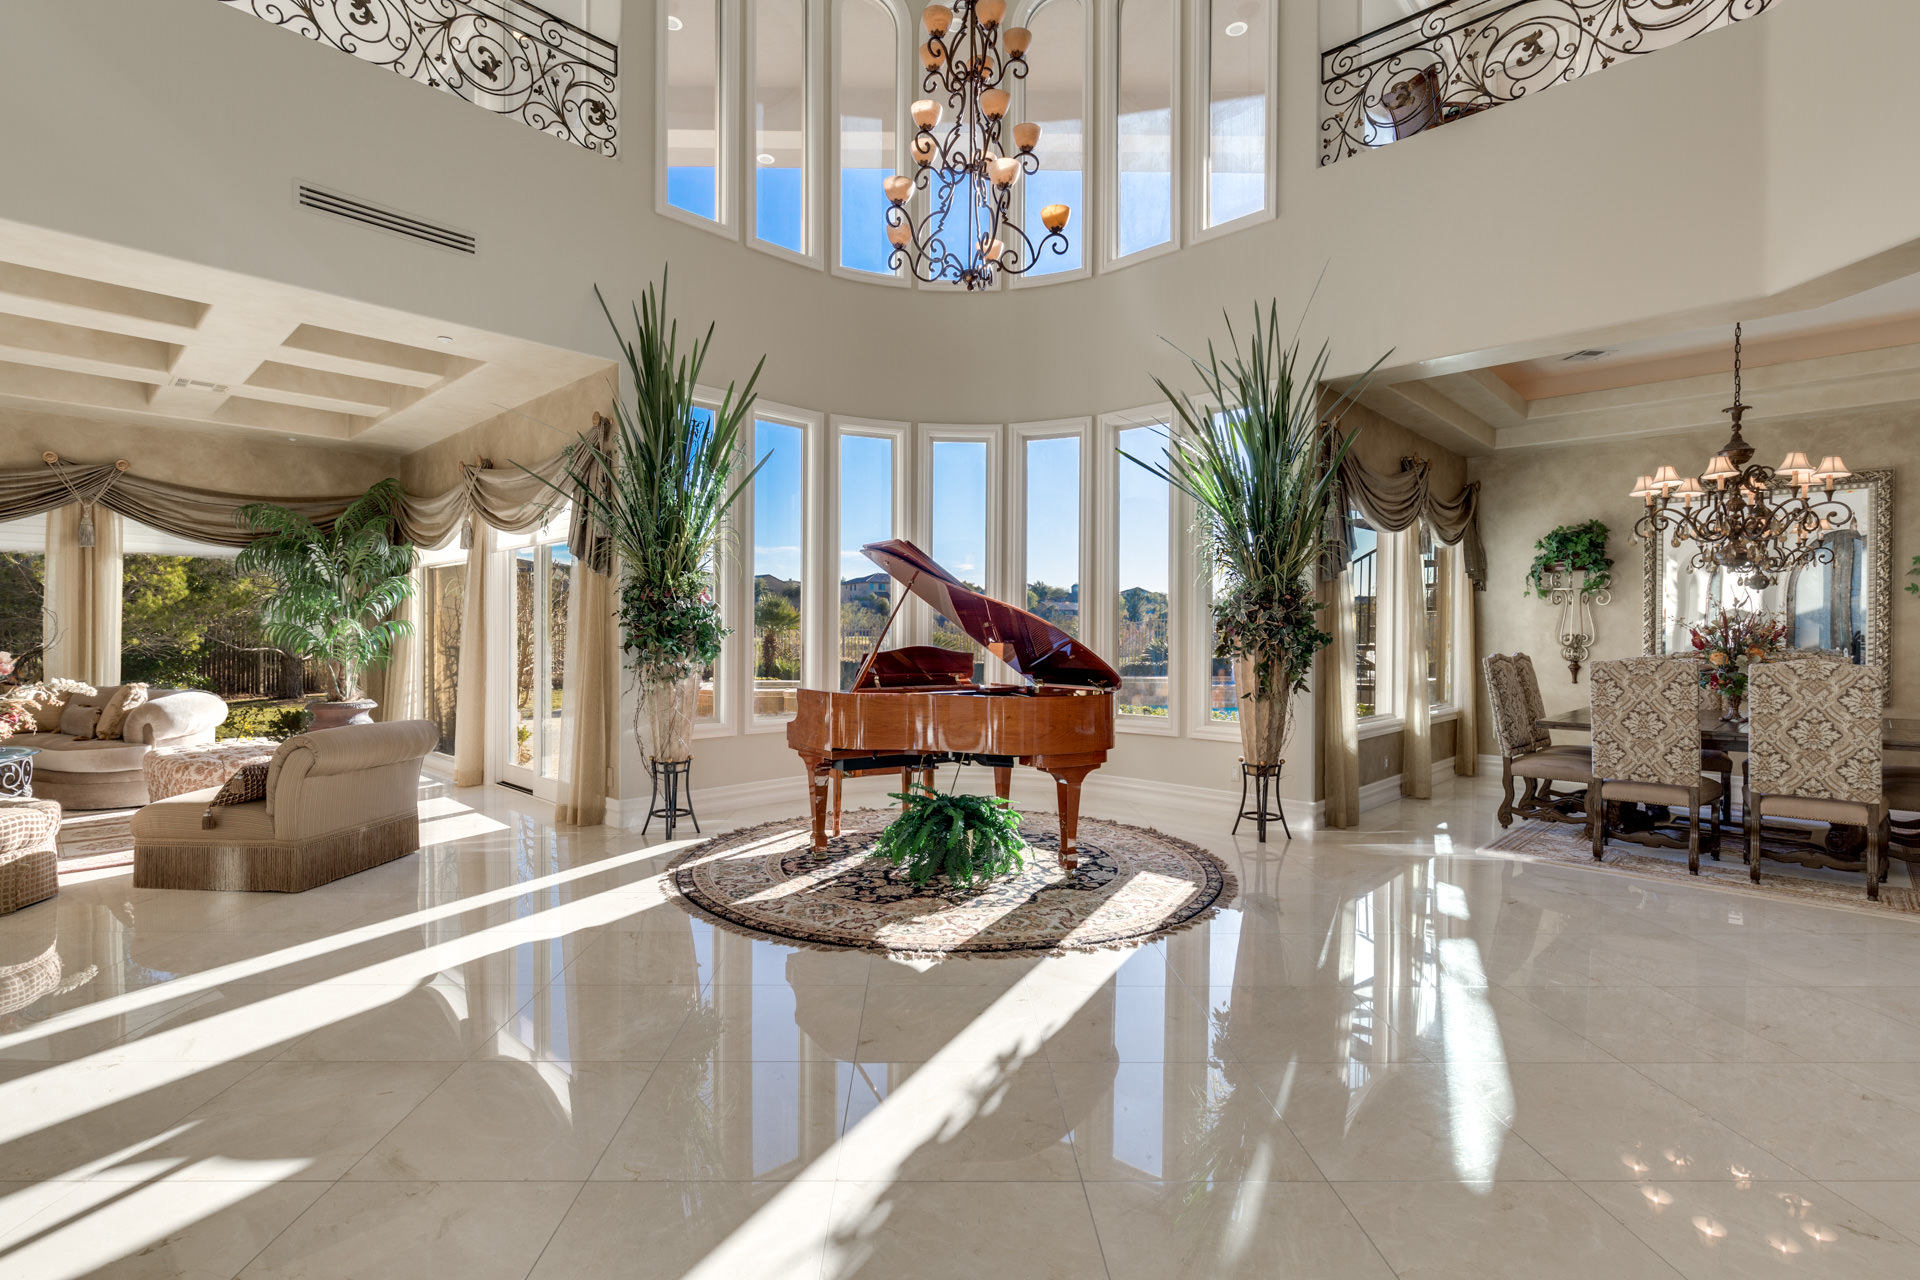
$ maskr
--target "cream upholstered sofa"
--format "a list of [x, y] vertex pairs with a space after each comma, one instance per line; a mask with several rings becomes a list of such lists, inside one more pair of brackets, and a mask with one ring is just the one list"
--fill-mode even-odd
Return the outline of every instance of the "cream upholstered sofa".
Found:
[[[34, 748], [40, 753], [33, 760], [34, 796], [57, 801], [67, 810], [126, 808], [147, 804], [149, 797], [143, 773], [144, 756], [155, 746], [187, 746], [213, 742], [216, 729], [228, 716], [228, 705], [215, 694], [192, 690], [151, 690], [147, 700], [128, 712], [117, 739], [78, 738], [63, 732], [44, 732], [13, 736], [7, 745]], [[110, 686], [89, 697], [84, 694], [72, 700], [100, 706], [116, 691]]]
[[268, 767], [264, 800], [214, 807], [218, 786], [185, 793], [147, 805], [132, 818], [135, 887], [300, 892], [404, 856], [419, 848], [418, 799], [422, 762], [440, 736], [433, 722], [416, 720], [339, 727], [295, 735], [279, 745]]

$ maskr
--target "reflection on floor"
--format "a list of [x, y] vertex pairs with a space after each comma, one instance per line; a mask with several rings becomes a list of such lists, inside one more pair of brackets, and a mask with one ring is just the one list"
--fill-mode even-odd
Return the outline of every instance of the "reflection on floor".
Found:
[[106, 873], [0, 922], [0, 964], [25, 977], [1, 989], [0, 1276], [595, 1277], [1255, 1277], [1920, 1276], [1920, 924], [1490, 857], [1492, 787], [1483, 779], [1369, 814], [1365, 828], [1263, 847], [1146, 813], [1113, 812], [1205, 843], [1231, 861], [1244, 892], [1235, 910], [1156, 946], [1053, 960], [910, 965], [753, 942], [697, 924], [661, 896], [659, 870], [671, 849], [608, 830], [555, 830], [543, 805], [506, 791], [459, 792], [434, 802], [424, 853], [294, 898], [133, 890], [124, 872]]

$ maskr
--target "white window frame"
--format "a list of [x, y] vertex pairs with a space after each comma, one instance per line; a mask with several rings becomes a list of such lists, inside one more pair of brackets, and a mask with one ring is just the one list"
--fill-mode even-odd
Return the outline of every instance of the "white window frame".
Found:
[[[1378, 529], [1378, 551], [1376, 625], [1376, 714], [1358, 719], [1358, 738], [1367, 739], [1401, 731], [1405, 726], [1403, 691], [1408, 657], [1396, 642], [1401, 612], [1413, 603], [1403, 600], [1404, 558], [1410, 553], [1417, 554], [1411, 529], [1394, 532]], [[1358, 691], [1347, 689], [1346, 696], [1353, 699]]]
[[[1099, 0], [1074, 0], [1080, 7], [1085, 26], [1082, 51], [1082, 84], [1083, 164], [1082, 203], [1088, 207], [1072, 209], [1067, 233], [1080, 241], [1081, 261], [1079, 267], [1035, 276], [1024, 275], [1010, 278], [1011, 288], [1043, 287], [1092, 277], [1097, 259], [1098, 229], [1106, 220], [1098, 216], [1101, 139], [1105, 136], [1099, 109], [1098, 66], [1099, 31], [1104, 24], [1102, 15], [1107, 6]], [[1054, 0], [1028, 0], [1015, 10], [1019, 19], [1009, 25], [1026, 26], [1035, 12]], [[1022, 229], [1026, 230], [1026, 179], [1017, 186], [1013, 213]], [[1020, 120], [1032, 119], [1027, 107], [1026, 81], [1021, 81], [1016, 94], [1016, 111]], [[1038, 154], [1044, 169], [1047, 140], [1043, 133]], [[1044, 61], [1048, 51], [1039, 49], [1038, 56]]]
[[[887, 439], [892, 443], [893, 454], [891, 538], [908, 536], [916, 464], [913, 427], [906, 422], [831, 415], [827, 435], [828, 463], [822, 473], [825, 496], [820, 577], [827, 588], [827, 657], [824, 681], [816, 687], [838, 690], [840, 686], [838, 664], [842, 638], [839, 612], [841, 500], [841, 441], [848, 436]], [[889, 601], [897, 605], [903, 588], [896, 580], [889, 585]], [[895, 628], [904, 629], [908, 624], [904, 614], [895, 620]], [[902, 642], [899, 629], [888, 633], [896, 646]]]
[[[1000, 424], [983, 425], [918, 423], [914, 503], [911, 509], [910, 539], [930, 555], [935, 554], [932, 542], [933, 473], [935, 445], [942, 442], [983, 442], [986, 446], [986, 492], [985, 497], [986, 561], [983, 585], [988, 595], [1004, 600], [1009, 598], [1010, 581], [1006, 572], [1008, 522], [1006, 516], [1005, 427]], [[932, 611], [928, 606], [913, 604], [903, 609], [896, 627], [908, 622], [913, 644], [931, 643]], [[989, 655], [985, 663], [991, 679], [1011, 681], [1014, 677], [1009, 669]]]
[[[1456, 645], [1449, 650], [1447, 669], [1448, 699], [1441, 702], [1429, 703], [1430, 722], [1435, 723], [1456, 718], [1459, 714], [1457, 694], [1461, 681], [1462, 667]], [[1444, 543], [1429, 527], [1426, 531], [1432, 536], [1436, 552], [1436, 571], [1439, 580], [1451, 594], [1453, 588], [1453, 557], [1464, 553], [1461, 545]], [[1452, 601], [1449, 597], [1447, 610], [1443, 610], [1444, 624], [1452, 631], [1452, 613]], [[1430, 652], [1433, 638], [1430, 630], [1428, 638]], [[1423, 521], [1415, 526], [1416, 531], [1425, 526]]]
[[1106, 19], [1100, 25], [1100, 64], [1107, 74], [1097, 77], [1101, 142], [1098, 154], [1100, 204], [1105, 212], [1099, 258], [1101, 271], [1118, 270], [1178, 252], [1184, 245], [1184, 173], [1186, 117], [1184, 87], [1187, 78], [1181, 38], [1185, 27], [1185, 0], [1168, 0], [1170, 17], [1167, 35], [1171, 51], [1169, 72], [1170, 236], [1164, 243], [1122, 255], [1118, 244], [1121, 222], [1119, 206], [1120, 134], [1118, 123], [1120, 32], [1122, 5], [1129, 0], [1111, 0], [1100, 7]]
[[[743, 241], [751, 248], [781, 260], [820, 270], [826, 265], [826, 236], [822, 221], [822, 185], [826, 152], [823, 87], [818, 82], [820, 68], [827, 66], [825, 13], [839, 0], [801, 0], [806, 37], [803, 104], [802, 237], [806, 250], [798, 253], [757, 236], [758, 121], [756, 112], [759, 4], [746, 3], [741, 43], [740, 144], [737, 149], [741, 199], [740, 230]], [[838, 187], [838, 165], [833, 168], [834, 190]], [[837, 137], [837, 113], [832, 122]]]
[[741, 62], [745, 43], [736, 35], [741, 29], [741, 0], [714, 0], [719, 24], [716, 106], [716, 183], [715, 218], [710, 220], [672, 205], [668, 197], [669, 149], [667, 135], [667, 113], [669, 45], [664, 4], [654, 4], [655, 80], [654, 106], [655, 178], [655, 211], [662, 216], [731, 239], [738, 239], [741, 224], [738, 161], [740, 124]]
[[[1094, 433], [1095, 447], [1096, 542], [1101, 583], [1095, 651], [1103, 655], [1117, 655], [1118, 601], [1120, 574], [1118, 563], [1118, 485], [1121, 468], [1136, 468], [1136, 464], [1119, 456], [1119, 433], [1129, 429], [1166, 425], [1171, 411], [1164, 405], [1161, 409], [1099, 415]], [[1164, 718], [1116, 713], [1116, 731], [1171, 738], [1182, 736], [1187, 699], [1185, 665], [1190, 643], [1181, 619], [1187, 616], [1187, 583], [1194, 581], [1181, 550], [1183, 534], [1192, 522], [1182, 517], [1180, 490], [1169, 485], [1168, 520], [1168, 713]]]
[[1078, 638], [1101, 654], [1112, 648], [1101, 639], [1097, 602], [1102, 598], [1097, 583], [1099, 557], [1093, 554], [1096, 531], [1093, 462], [1094, 431], [1092, 418], [1080, 417], [1011, 424], [1009, 428], [1009, 566], [1014, 594], [1002, 597], [1023, 607], [1029, 574], [1027, 567], [1027, 445], [1034, 440], [1075, 438], [1079, 444], [1077, 583], [1080, 589]]
[[1193, 162], [1181, 172], [1189, 231], [1186, 243], [1195, 245], [1272, 220], [1276, 216], [1278, 187], [1276, 87], [1280, 76], [1279, 15], [1272, 0], [1265, 0], [1269, 37], [1266, 43], [1265, 129], [1264, 202], [1259, 210], [1209, 227], [1211, 136], [1211, 28], [1214, 0], [1190, 0], [1189, 64], [1192, 70], [1188, 113], [1188, 143]]
[[824, 245], [829, 273], [842, 278], [897, 288], [908, 288], [914, 283], [908, 272], [874, 273], [843, 266], [841, 250], [842, 165], [841, 161], [842, 17], [848, 3], [879, 4], [893, 14], [896, 30], [895, 172], [911, 173], [908, 163], [908, 108], [918, 75], [913, 34], [919, 30], [918, 13], [910, 14], [901, 0], [831, 0], [832, 20], [826, 37], [829, 74], [827, 123], [828, 143], [826, 150], [827, 230]]
[[[457, 528], [443, 545], [435, 548], [416, 548], [415, 564], [411, 573], [416, 609], [415, 642], [412, 646], [410, 678], [423, 701], [417, 704], [423, 715], [427, 658], [426, 647], [417, 641], [423, 629], [424, 616], [418, 611], [425, 598], [425, 574], [427, 570], [466, 565], [468, 551], [460, 545], [460, 534]], [[440, 774], [450, 774], [454, 756], [439, 751], [436, 746], [426, 757], [426, 764]], [[463, 597], [463, 619], [465, 606]]]
[[[693, 734], [696, 739], [732, 736], [737, 732], [745, 703], [736, 671], [741, 649], [737, 620], [743, 616], [741, 602], [742, 582], [750, 582], [751, 575], [742, 572], [739, 548], [741, 508], [749, 499], [746, 493], [723, 516], [721, 533], [714, 550], [715, 601], [720, 608], [721, 624], [726, 633], [714, 665], [716, 685], [713, 716], [694, 721]], [[726, 394], [723, 390], [701, 384], [695, 388], [694, 404], [717, 414]], [[737, 449], [736, 475], [742, 475], [753, 466], [750, 438]], [[624, 670], [627, 656], [622, 650], [621, 661]], [[751, 618], [750, 600], [744, 616]]]
[[[821, 413], [758, 398], [743, 430], [751, 466], [762, 456], [758, 444], [760, 421], [800, 429], [802, 445], [801, 497], [802, 639], [801, 687], [826, 687], [819, 674], [827, 650], [822, 638], [829, 626], [821, 602], [820, 574], [814, 571], [821, 554], [819, 529], [821, 522], [818, 479], [827, 469], [824, 465], [826, 418]], [[738, 573], [741, 623], [735, 630], [750, 637], [748, 643], [737, 645], [734, 670], [740, 680], [741, 722], [747, 735], [781, 732], [792, 716], [761, 716], [752, 707], [754, 681], [752, 636], [754, 567], [754, 508], [756, 479], [742, 495], [736, 514], [740, 565]]]

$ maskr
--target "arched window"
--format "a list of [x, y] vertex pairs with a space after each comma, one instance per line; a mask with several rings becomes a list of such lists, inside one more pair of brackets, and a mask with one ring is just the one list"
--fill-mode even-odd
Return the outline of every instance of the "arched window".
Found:
[[881, 182], [898, 168], [897, 126], [901, 113], [898, 90], [899, 34], [892, 9], [877, 0], [840, 0], [838, 31], [838, 260], [841, 268], [889, 275], [885, 215], [888, 205]]
[[1021, 184], [1023, 203], [1022, 229], [1036, 243], [1047, 234], [1039, 212], [1050, 203], [1067, 204], [1072, 211], [1067, 252], [1061, 254], [1046, 252], [1028, 275], [1037, 276], [1077, 270], [1087, 262], [1085, 240], [1092, 223], [1085, 192], [1087, 168], [1086, 47], [1088, 37], [1087, 16], [1082, 0], [1040, 0], [1025, 21], [1033, 36], [1022, 118], [1041, 125], [1040, 170]]
[[754, 238], [797, 254], [809, 254], [807, 207], [811, 194], [807, 171], [810, 151], [807, 108], [808, 0], [759, 0], [751, 6], [752, 50], [754, 181]]
[[1121, 0], [1117, 34], [1116, 117], [1113, 133], [1116, 209], [1114, 255], [1121, 258], [1172, 242], [1174, 235], [1174, 63], [1179, 46], [1172, 0]]
[[665, 130], [664, 160], [666, 204], [698, 218], [721, 221], [721, 27], [718, 0], [667, 0], [660, 7], [664, 14], [660, 39], [664, 42], [662, 111]]
[[1202, 190], [1205, 226], [1211, 228], [1262, 212], [1267, 207], [1268, 95], [1273, 39], [1270, 0], [1208, 0], [1206, 84], [1208, 117], [1206, 165]]

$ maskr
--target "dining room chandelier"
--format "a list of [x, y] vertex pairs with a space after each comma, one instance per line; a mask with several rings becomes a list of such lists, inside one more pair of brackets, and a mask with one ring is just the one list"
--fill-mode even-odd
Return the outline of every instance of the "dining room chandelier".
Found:
[[[955, 0], [954, 5], [929, 4], [922, 14], [926, 37], [918, 47], [925, 96], [911, 104], [913, 177], [896, 173], [884, 178], [889, 264], [895, 271], [904, 267], [922, 282], [962, 284], [970, 291], [990, 287], [1001, 272], [1015, 277], [1031, 270], [1043, 252], [1066, 253], [1067, 204], [1047, 204], [1039, 215], [1046, 234], [1036, 243], [1009, 215], [1016, 183], [1041, 167], [1035, 151], [1041, 131], [1037, 123], [1012, 124], [1013, 155], [1002, 142], [1013, 81], [1026, 79], [1031, 32], [1024, 27], [1002, 27], [1006, 0]], [[928, 194], [918, 220], [907, 206], [917, 190]], [[952, 116], [941, 131], [947, 112], [936, 98], [943, 96]]]
[[1834, 496], [1836, 485], [1851, 475], [1840, 455], [1827, 455], [1816, 468], [1803, 451], [1790, 452], [1776, 469], [1752, 464], [1755, 449], [1743, 439], [1742, 366], [1742, 328], [1736, 324], [1734, 347], [1734, 403], [1724, 411], [1732, 417], [1732, 436], [1699, 476], [1683, 478], [1668, 464], [1638, 478], [1631, 496], [1643, 499], [1647, 510], [1634, 529], [1639, 537], [1669, 536], [1675, 549], [1690, 540], [1697, 545], [1689, 567], [1697, 571], [1722, 570], [1760, 591], [1790, 572], [1816, 563], [1832, 563], [1835, 554], [1826, 536], [1831, 530], [1857, 527], [1852, 509]]

